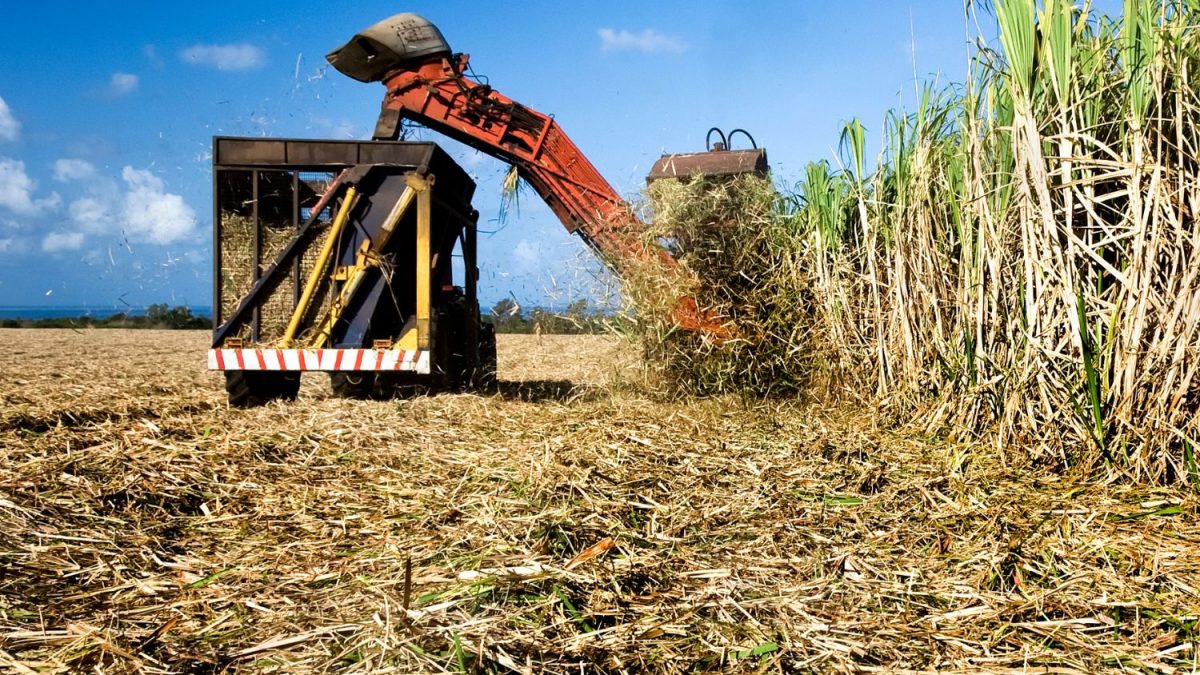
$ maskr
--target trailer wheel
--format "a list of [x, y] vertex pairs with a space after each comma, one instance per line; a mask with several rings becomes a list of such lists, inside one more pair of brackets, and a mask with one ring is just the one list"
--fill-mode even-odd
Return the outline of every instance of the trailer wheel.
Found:
[[421, 380], [419, 375], [415, 377], [404, 373], [374, 372], [330, 372], [331, 390], [336, 397], [364, 400], [387, 400], [399, 398], [410, 398], [430, 393], [429, 385]]
[[330, 372], [330, 378], [331, 390], [334, 395], [341, 398], [358, 399], [368, 399], [372, 397], [375, 377], [373, 373], [353, 372]]
[[481, 323], [479, 329], [478, 362], [477, 368], [472, 379], [472, 385], [477, 389], [485, 391], [494, 391], [497, 385], [497, 340], [494, 325], [489, 323]]
[[231, 370], [225, 371], [226, 387], [230, 406], [238, 408], [247, 408], [261, 406], [275, 400], [296, 400], [300, 385], [300, 372], [264, 372]]

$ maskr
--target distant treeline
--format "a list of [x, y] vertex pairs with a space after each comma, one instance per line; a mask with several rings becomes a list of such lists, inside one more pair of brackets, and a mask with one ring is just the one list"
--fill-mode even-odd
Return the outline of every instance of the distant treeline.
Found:
[[[572, 301], [562, 313], [539, 307], [524, 312], [513, 300], [505, 299], [498, 302], [489, 310], [484, 310], [484, 316], [494, 324], [498, 333], [549, 334], [594, 334], [611, 332], [619, 317], [596, 310], [589, 309], [587, 300]], [[170, 307], [164, 303], [150, 305], [143, 314], [117, 313], [100, 317], [88, 315], [71, 317], [35, 318], [0, 318], [0, 328], [106, 328], [129, 329], [175, 329], [190, 330], [211, 329], [211, 317], [193, 314], [187, 306]]]
[[589, 310], [588, 301], [584, 299], [571, 302], [563, 312], [556, 312], [540, 307], [536, 307], [525, 313], [514, 300], [502, 299], [493, 306], [490, 311], [484, 311], [484, 316], [490, 318], [498, 333], [581, 334], [594, 334], [611, 332], [617, 317], [598, 311]]
[[144, 314], [134, 315], [118, 313], [102, 317], [88, 316], [27, 319], [0, 319], [0, 327], [7, 328], [114, 328], [137, 329], [208, 329], [212, 327], [211, 317], [195, 315], [185, 306], [170, 308], [166, 303], [149, 305]]

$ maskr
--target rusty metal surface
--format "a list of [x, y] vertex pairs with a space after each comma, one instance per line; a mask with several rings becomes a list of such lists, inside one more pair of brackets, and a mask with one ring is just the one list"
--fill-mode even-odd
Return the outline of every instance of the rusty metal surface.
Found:
[[416, 167], [429, 166], [432, 155], [437, 152], [435, 143], [425, 142], [335, 141], [330, 140], [276, 139], [233, 137], [213, 137], [213, 164], [218, 167], [299, 168], [325, 169], [332, 167], [344, 167], [361, 164], [388, 164]]
[[404, 64], [430, 57], [451, 55], [451, 50], [440, 30], [425, 18], [413, 13], [403, 13], [395, 15], [360, 32], [344, 45], [326, 55], [327, 61], [340, 72], [362, 82], [371, 82], [380, 80], [390, 71]]
[[213, 137], [213, 170], [284, 169], [306, 171], [336, 171], [355, 166], [379, 165], [435, 174], [440, 184], [438, 194], [451, 194], [465, 202], [470, 202], [474, 194], [475, 184], [468, 174], [437, 144], [430, 142], [382, 141], [347, 141], [229, 137]]
[[769, 170], [765, 148], [742, 150], [716, 150], [708, 152], [673, 154], [664, 155], [656, 161], [647, 177], [648, 182], [668, 178], [684, 178], [700, 176], [732, 176], [744, 174], [766, 175]]
[[[635, 218], [634, 211], [550, 116], [519, 104], [485, 82], [476, 82], [470, 71], [467, 54], [448, 56], [435, 51], [420, 60], [408, 62], [407, 46], [405, 62], [394, 61], [395, 68], [382, 78], [387, 89], [384, 108], [503, 161], [517, 167], [520, 177], [530, 184], [569, 231], [579, 233], [606, 264], [618, 267], [647, 259], [670, 269], [679, 263], [646, 247], [638, 234], [644, 226]], [[384, 111], [376, 128], [376, 137], [392, 138], [399, 130], [396, 117]], [[381, 55], [380, 68], [393, 65], [388, 54]], [[720, 329], [719, 322], [704, 320], [704, 329]], [[347, 73], [352, 77], [377, 76], [377, 72], [356, 72]], [[751, 171], [765, 164], [765, 157], [750, 162]]]

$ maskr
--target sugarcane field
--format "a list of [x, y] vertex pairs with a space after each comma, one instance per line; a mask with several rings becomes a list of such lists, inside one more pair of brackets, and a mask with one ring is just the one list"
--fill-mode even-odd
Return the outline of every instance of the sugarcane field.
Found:
[[[14, 7], [0, 109], [0, 673], [223, 673], [1200, 673], [1200, 84], [1200, 4], [1193, 0], [999, 0], [808, 3], [531, 4], [519, 18], [475, 2], [333, 5], [297, 0], [294, 6], [81, 7], [68, 26], [53, 6]], [[51, 41], [72, 57], [52, 62], [39, 52]], [[77, 84], [70, 106], [48, 81]]]

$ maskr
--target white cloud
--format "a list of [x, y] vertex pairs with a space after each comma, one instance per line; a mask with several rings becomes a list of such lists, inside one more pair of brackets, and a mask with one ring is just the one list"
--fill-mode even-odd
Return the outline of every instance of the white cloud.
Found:
[[62, 182], [78, 181], [90, 178], [95, 175], [95, 166], [86, 160], [65, 158], [56, 160], [53, 170], [55, 180]]
[[160, 70], [164, 68], [165, 64], [163, 60], [159, 55], [156, 46], [153, 44], [147, 44], [143, 46], [142, 53], [151, 64], [155, 68]]
[[8, 105], [4, 99], [0, 96], [0, 141], [14, 141], [20, 138], [21, 123], [16, 119]]
[[80, 261], [89, 266], [93, 266], [101, 264], [105, 259], [101, 251], [93, 247], [91, 250], [86, 251], [80, 259]]
[[645, 29], [638, 33], [627, 30], [614, 30], [610, 28], [601, 28], [597, 32], [601, 40], [601, 46], [603, 51], [637, 51], [649, 53], [663, 52], [670, 53], [681, 53], [687, 50], [687, 44], [679, 38], [667, 35], [652, 29]]
[[61, 197], [56, 193], [52, 193], [48, 198], [34, 199], [33, 194], [37, 184], [26, 174], [24, 162], [0, 156], [0, 206], [22, 215], [29, 215], [39, 211], [48, 211], [57, 209], [62, 203]]
[[18, 213], [26, 214], [34, 211], [34, 204], [32, 194], [36, 184], [25, 172], [24, 162], [7, 158], [0, 157], [0, 205]]
[[122, 172], [122, 178], [128, 186], [121, 212], [121, 222], [130, 238], [154, 244], [166, 244], [190, 237], [196, 225], [196, 215], [192, 208], [186, 204], [180, 195], [166, 193], [163, 181], [149, 171], [135, 169], [127, 165]]
[[111, 77], [110, 82], [105, 92], [108, 97], [113, 98], [118, 98], [129, 94], [135, 91], [139, 85], [139, 76], [135, 74], [120, 72], [114, 72]]
[[18, 249], [16, 240], [10, 236], [6, 238], [0, 238], [0, 254], [4, 254], [14, 252]]
[[513, 258], [517, 265], [518, 272], [528, 272], [539, 268], [542, 259], [542, 255], [538, 245], [523, 239], [514, 247], [513, 254]]
[[68, 214], [72, 222], [80, 226], [84, 232], [97, 233], [105, 231], [107, 225], [113, 222], [112, 212], [109, 204], [106, 200], [95, 197], [84, 197], [72, 202], [68, 207]]
[[100, 234], [116, 230], [117, 221], [115, 211], [121, 199], [121, 189], [116, 181], [108, 177], [99, 175], [95, 166], [86, 160], [65, 158], [56, 161], [53, 170], [55, 180], [65, 183], [81, 185], [85, 194], [71, 201], [67, 206], [66, 212], [70, 222], [78, 226], [78, 232], [85, 234]]
[[[0, 157], [0, 206], [27, 219], [56, 211], [66, 228], [49, 233], [41, 241], [41, 250], [48, 252], [77, 250], [85, 246], [89, 236], [112, 235], [122, 231], [128, 241], [161, 245], [187, 240], [194, 235], [197, 224], [197, 215], [180, 195], [167, 192], [164, 181], [149, 170], [141, 170], [128, 166], [123, 168], [120, 181], [100, 174], [94, 165], [84, 160], [64, 158], [53, 163], [53, 175], [56, 180], [67, 184], [72, 191], [71, 200], [64, 210], [62, 197], [55, 192], [44, 198], [35, 199], [37, 185], [25, 172], [25, 165], [21, 161]], [[0, 218], [0, 225], [13, 226], [12, 222]], [[9, 244], [8, 253], [20, 240]]]
[[245, 43], [218, 45], [208, 44], [197, 44], [187, 48], [180, 52], [180, 57], [183, 61], [194, 64], [210, 66], [222, 71], [239, 71], [256, 69], [262, 67], [265, 61], [264, 52], [258, 47]]
[[79, 232], [69, 233], [61, 233], [55, 232], [46, 235], [42, 241], [42, 250], [46, 252], [50, 252], [71, 251], [80, 249], [83, 245], [84, 239], [84, 234]]

